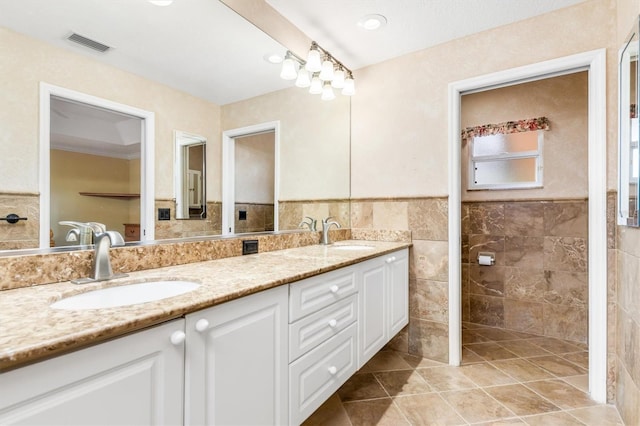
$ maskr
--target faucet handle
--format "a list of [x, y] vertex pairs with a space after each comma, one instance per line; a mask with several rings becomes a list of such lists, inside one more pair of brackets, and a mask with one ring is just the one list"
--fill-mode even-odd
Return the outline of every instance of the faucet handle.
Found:
[[87, 222], [87, 226], [91, 228], [94, 233], [102, 233], [107, 232], [107, 230], [106, 225], [101, 223], [95, 222]]
[[328, 217], [324, 219], [323, 218], [323, 223], [329, 223], [330, 220], [333, 219], [333, 216], [330, 216]]

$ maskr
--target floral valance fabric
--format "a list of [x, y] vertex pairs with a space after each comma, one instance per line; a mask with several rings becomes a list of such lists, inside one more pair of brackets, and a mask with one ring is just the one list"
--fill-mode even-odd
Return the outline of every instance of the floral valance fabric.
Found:
[[469, 127], [463, 130], [461, 135], [463, 139], [469, 139], [478, 136], [486, 136], [498, 134], [505, 134], [530, 131], [543, 130], [550, 130], [550, 125], [549, 120], [545, 117], [540, 117], [536, 118], [515, 121], [511, 121], [495, 124], [489, 124], [473, 127]]

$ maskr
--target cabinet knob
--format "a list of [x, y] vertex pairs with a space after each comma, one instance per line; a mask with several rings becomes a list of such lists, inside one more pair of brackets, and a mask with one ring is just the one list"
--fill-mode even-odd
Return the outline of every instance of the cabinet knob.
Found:
[[170, 339], [171, 343], [176, 346], [181, 344], [185, 341], [186, 337], [186, 334], [182, 331], [176, 331], [171, 334]]
[[331, 366], [328, 368], [328, 372], [332, 375], [335, 375], [337, 372], [337, 368], [335, 366]]
[[396, 261], [396, 257], [394, 256], [387, 258], [386, 263], [391, 263], [395, 261]]
[[335, 294], [339, 291], [339, 287], [336, 285], [334, 285], [330, 287], [330, 292], [334, 294]]
[[330, 326], [328, 327], [335, 328], [337, 325], [337, 320], [335, 319], [331, 319], [328, 324]]
[[209, 324], [208, 320], [204, 319], [201, 319], [197, 321], [195, 325], [195, 329], [199, 332], [203, 332], [208, 329], [209, 325]]

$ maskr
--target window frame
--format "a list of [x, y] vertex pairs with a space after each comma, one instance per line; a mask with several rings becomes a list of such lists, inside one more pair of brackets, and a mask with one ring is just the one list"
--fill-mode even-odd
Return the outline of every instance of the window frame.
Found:
[[[544, 130], [534, 130], [530, 132], [537, 132], [537, 150], [517, 152], [505, 152], [500, 154], [476, 156], [473, 156], [475, 140], [478, 137], [485, 137], [490, 135], [472, 137], [469, 143], [468, 168], [468, 190], [493, 190], [520, 189], [543, 188], [543, 164]], [[536, 160], [535, 165], [535, 181], [492, 184], [478, 184], [475, 179], [476, 171], [476, 163], [480, 162], [499, 161], [508, 161], [528, 158], [533, 158]]]

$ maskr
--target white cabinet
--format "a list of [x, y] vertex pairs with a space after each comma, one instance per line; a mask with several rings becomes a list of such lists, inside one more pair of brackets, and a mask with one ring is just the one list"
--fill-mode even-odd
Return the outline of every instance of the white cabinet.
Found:
[[310, 415], [353, 374], [357, 371], [357, 330], [358, 308], [356, 272], [356, 265], [309, 278], [290, 285], [289, 310], [289, 333], [290, 337], [289, 360], [289, 423], [295, 425], [300, 424]]
[[10, 425], [178, 425], [183, 423], [184, 346], [184, 319], [179, 319], [111, 341], [4, 373], [0, 377], [0, 425]]
[[366, 261], [358, 265], [357, 271], [359, 305], [359, 361], [358, 368], [360, 368], [374, 355], [396, 334], [408, 323], [408, 248]]
[[187, 315], [186, 401], [185, 425], [279, 425], [288, 423], [287, 417], [288, 323], [287, 318], [288, 286], [282, 286], [228, 302], [191, 314]]

